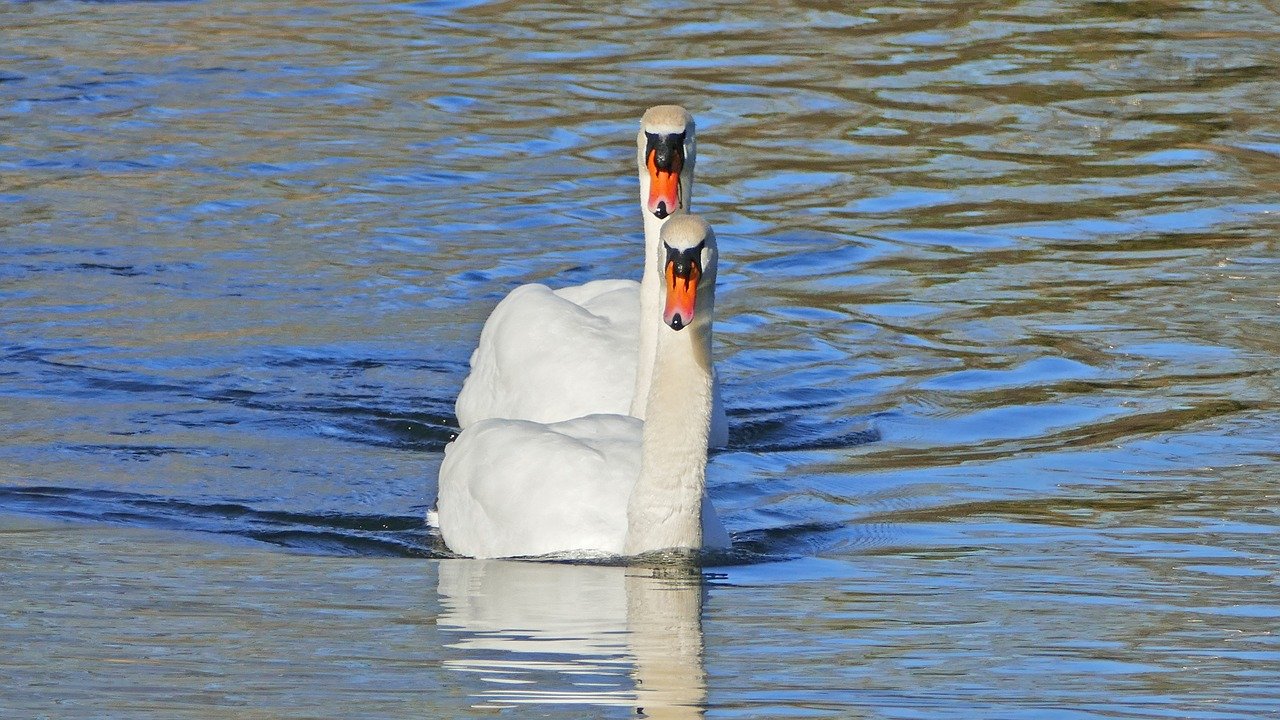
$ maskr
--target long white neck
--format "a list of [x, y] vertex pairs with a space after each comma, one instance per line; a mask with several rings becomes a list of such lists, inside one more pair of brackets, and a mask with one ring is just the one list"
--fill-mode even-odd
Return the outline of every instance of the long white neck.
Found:
[[640, 308], [639, 345], [638, 361], [632, 402], [629, 414], [640, 419], [646, 419], [649, 394], [652, 380], [658, 330], [662, 329], [660, 325], [649, 320], [657, 317], [661, 310], [659, 260], [661, 241], [658, 234], [666, 219], [659, 219], [644, 208], [644, 199], [648, 194], [647, 173], [641, 172], [641, 199], [645, 247], [644, 268], [639, 291]]
[[[667, 220], [658, 218], [646, 208], [651, 186], [651, 179], [645, 162], [643, 132], [637, 137], [638, 149], [637, 162], [640, 190], [639, 201], [644, 228], [645, 262], [640, 287], [640, 305], [639, 350], [634, 392], [629, 414], [640, 419], [646, 419], [653, 372], [657, 333], [663, 326], [649, 322], [661, 312], [659, 256], [661, 249], [660, 230]], [[689, 213], [696, 165], [696, 141], [690, 125], [685, 149], [686, 153], [680, 179], [680, 209]]]
[[653, 321], [661, 316], [657, 311], [642, 319], [655, 326], [656, 343], [648, 407], [642, 438], [641, 471], [629, 500], [626, 554], [633, 555], [671, 549], [700, 549], [703, 545], [701, 512], [706, 483], [707, 445], [712, 407], [711, 300], [700, 297], [696, 322], [678, 332]]

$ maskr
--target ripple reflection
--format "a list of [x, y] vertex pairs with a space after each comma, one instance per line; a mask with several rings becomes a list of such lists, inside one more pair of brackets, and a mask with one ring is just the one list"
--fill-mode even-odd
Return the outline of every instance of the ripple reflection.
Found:
[[658, 718], [701, 718], [706, 695], [701, 618], [704, 588], [698, 571], [675, 568], [659, 569], [503, 561], [445, 560], [440, 565], [438, 589], [443, 611], [437, 623], [455, 636], [446, 646], [455, 652], [443, 662], [451, 670], [480, 676], [477, 708], [502, 708], [545, 703], [635, 707], [638, 714]]

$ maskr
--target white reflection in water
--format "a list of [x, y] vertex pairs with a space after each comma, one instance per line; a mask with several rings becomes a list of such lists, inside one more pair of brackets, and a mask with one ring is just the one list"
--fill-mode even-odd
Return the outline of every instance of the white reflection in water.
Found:
[[700, 573], [692, 570], [590, 566], [493, 560], [447, 560], [440, 562], [439, 585], [442, 612], [438, 622], [442, 630], [455, 633], [445, 668], [478, 676], [477, 707], [505, 707], [534, 703], [578, 704], [635, 707], [651, 718], [701, 717], [706, 695], [701, 620], [703, 589]]

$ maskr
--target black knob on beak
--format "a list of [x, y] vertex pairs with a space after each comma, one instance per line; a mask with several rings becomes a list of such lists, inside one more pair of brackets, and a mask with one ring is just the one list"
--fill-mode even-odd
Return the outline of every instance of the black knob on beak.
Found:
[[646, 132], [646, 156], [652, 157], [652, 161], [655, 168], [664, 172], [679, 172], [683, 163], [685, 133], [658, 134]]
[[660, 143], [655, 146], [655, 164], [657, 167], [665, 170], [670, 168], [673, 156], [673, 149], [669, 143]]

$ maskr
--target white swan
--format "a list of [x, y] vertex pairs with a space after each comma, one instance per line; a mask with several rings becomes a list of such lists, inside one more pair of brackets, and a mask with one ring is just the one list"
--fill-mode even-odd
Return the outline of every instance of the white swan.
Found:
[[[656, 337], [651, 327], [637, 320], [642, 307], [652, 311], [658, 300], [658, 234], [667, 217], [679, 209], [688, 210], [696, 159], [695, 125], [692, 116], [682, 106], [654, 106], [645, 113], [636, 140], [645, 245], [643, 280], [601, 280], [553, 291], [542, 283], [518, 286], [497, 305], [486, 322], [470, 362], [471, 370], [457, 399], [455, 413], [463, 430], [485, 418], [524, 419], [547, 424], [595, 413], [628, 414], [644, 419]], [[728, 440], [728, 427], [717, 387], [710, 446], [725, 446]]]
[[560, 553], [579, 555], [634, 555], [663, 550], [729, 547], [729, 538], [705, 494], [705, 474], [712, 405], [711, 339], [717, 250], [714, 233], [702, 219], [683, 213], [672, 216], [660, 231], [661, 255], [653, 262], [661, 276], [658, 307], [640, 319], [654, 329], [655, 350], [646, 421], [627, 415], [593, 415], [547, 424], [519, 420], [488, 418], [466, 429], [446, 449], [439, 477], [437, 521], [446, 545], [458, 554], [484, 558], [532, 556]]

